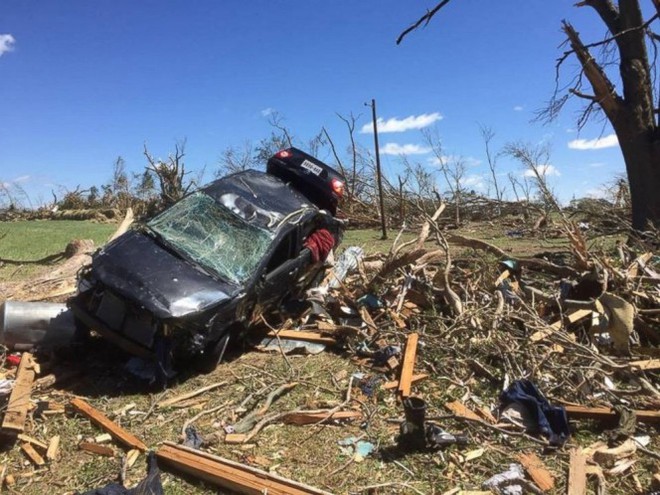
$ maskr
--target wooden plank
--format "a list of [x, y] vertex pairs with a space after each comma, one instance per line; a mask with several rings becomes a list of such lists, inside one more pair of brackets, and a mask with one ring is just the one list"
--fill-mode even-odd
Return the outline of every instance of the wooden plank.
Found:
[[568, 486], [567, 495], [587, 495], [587, 480], [586, 465], [587, 457], [580, 448], [575, 448], [571, 450], [570, 457], [570, 461], [568, 481]]
[[408, 336], [405, 348], [403, 361], [399, 381], [398, 391], [403, 398], [410, 396], [411, 390], [412, 379], [415, 362], [418, 340], [418, 333], [410, 333]]
[[633, 361], [627, 364], [635, 371], [647, 371], [660, 370], [660, 359], [651, 359], [649, 360]]
[[540, 458], [535, 453], [528, 453], [524, 454], [520, 454], [517, 458], [521, 465], [523, 466], [530, 477], [543, 492], [554, 489], [554, 479], [550, 472], [549, 472]]
[[44, 451], [47, 450], [48, 446], [44, 443], [27, 435], [22, 434], [18, 434], [17, 439], [22, 441], [38, 447], [44, 450]]
[[358, 419], [362, 418], [362, 413], [358, 411], [337, 411], [330, 415], [326, 412], [293, 412], [283, 417], [283, 422], [287, 424], [305, 425], [318, 423], [322, 421], [335, 421], [340, 420], [342, 421]]
[[30, 443], [24, 443], [20, 446], [23, 451], [34, 464], [38, 466], [42, 466], [45, 465], [45, 461], [42, 456], [37, 453], [34, 449]]
[[57, 456], [59, 450], [60, 440], [60, 435], [56, 435], [51, 438], [46, 454], [46, 458], [51, 461], [55, 460]]
[[82, 442], [78, 444], [79, 449], [91, 453], [109, 457], [114, 457], [114, 452], [112, 448], [108, 446], [89, 442]]
[[453, 412], [455, 415], [469, 419], [479, 421], [483, 421], [481, 417], [474, 412], [468, 408], [461, 402], [457, 400], [455, 401], [444, 404], [446, 408]]
[[193, 398], [201, 394], [215, 389], [225, 385], [229, 382], [223, 381], [221, 382], [215, 383], [198, 389], [194, 391], [184, 394], [159, 402], [157, 405], [158, 408], [162, 408], [167, 407], [182, 401]]
[[337, 341], [333, 338], [324, 336], [317, 332], [300, 331], [290, 330], [281, 330], [277, 331], [272, 331], [268, 332], [267, 336], [275, 339], [278, 335], [282, 339], [290, 339], [303, 341], [323, 344], [332, 346], [337, 344]]
[[325, 491], [251, 467], [196, 450], [166, 442], [156, 452], [157, 457], [164, 467], [169, 467], [219, 487], [236, 492], [243, 495], [261, 495], [265, 493], [272, 495], [332, 495]]
[[147, 446], [139, 439], [107, 418], [104, 414], [94, 408], [83, 400], [78, 398], [73, 398], [70, 403], [75, 410], [88, 418], [99, 427], [113, 436], [117, 440], [128, 447], [138, 449], [143, 452], [147, 450]]
[[[535, 332], [530, 338], [530, 340], [535, 343], [540, 341], [562, 328], [564, 322], [560, 319], [552, 324], [548, 328]], [[565, 313], [565, 318], [569, 324], [574, 323], [591, 315], [593, 311], [589, 309], [575, 309]]]
[[[394, 389], [398, 389], [399, 385], [399, 381], [397, 380], [385, 382], [382, 386], [383, 389], [388, 390]], [[430, 376], [427, 374], [423, 373], [421, 374], [417, 374], [413, 375], [411, 379], [411, 383], [415, 383], [419, 381], [424, 380]]]
[[366, 324], [369, 329], [369, 333], [372, 334], [379, 329], [378, 328], [372, 318], [369, 312], [365, 306], [361, 306], [359, 310], [361, 316], [363, 320]]
[[[609, 421], [613, 422], [617, 420], [618, 416], [616, 412], [606, 407], [591, 407], [576, 405], [564, 405], [565, 409], [570, 419], [592, 419], [604, 421]], [[660, 411], [634, 410], [637, 420], [644, 423], [653, 424], [660, 424]]]
[[24, 431], [25, 423], [30, 405], [30, 398], [36, 374], [36, 369], [32, 354], [26, 352], [23, 353], [17, 370], [15, 384], [10, 396], [3, 420], [2, 425], [2, 430], [8, 430], [13, 433], [20, 433]]

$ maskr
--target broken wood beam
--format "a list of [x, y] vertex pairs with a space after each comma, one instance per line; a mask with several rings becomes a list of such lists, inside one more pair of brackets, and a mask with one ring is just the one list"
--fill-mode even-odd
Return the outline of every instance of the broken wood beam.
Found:
[[42, 456], [35, 451], [31, 444], [27, 443], [22, 443], [21, 448], [26, 455], [33, 463], [39, 467], [45, 465], [45, 461]]
[[[565, 321], [561, 319], [552, 324], [547, 328], [538, 331], [531, 335], [530, 340], [535, 343], [544, 339], [553, 333], [561, 329]], [[588, 317], [593, 313], [593, 309], [576, 309], [568, 312], [564, 315], [568, 324], [571, 324]]]
[[586, 466], [587, 457], [581, 448], [573, 448], [570, 453], [568, 484], [567, 495], [587, 495], [587, 464]]
[[335, 338], [323, 336], [321, 333], [315, 332], [288, 330], [281, 330], [277, 331], [272, 331], [268, 332], [267, 336], [273, 338], [288, 339], [297, 340], [333, 346], [337, 344], [337, 342]]
[[50, 461], [55, 460], [59, 451], [60, 439], [60, 435], [56, 435], [51, 438], [46, 453], [46, 458]]
[[[393, 381], [389, 381], [384, 383], [382, 387], [384, 390], [398, 389], [399, 385], [398, 379]], [[411, 383], [415, 383], [419, 381], [424, 380], [430, 376], [427, 374], [423, 373], [421, 374], [417, 374], [413, 375], [411, 379]]]
[[[611, 422], [616, 422], [618, 415], [614, 410], [606, 407], [591, 407], [576, 405], [563, 405], [570, 420], [571, 419], [590, 419]], [[650, 424], [660, 424], [660, 411], [638, 410], [634, 410], [635, 414], [638, 421]]]
[[330, 421], [344, 421], [358, 419], [362, 417], [362, 413], [358, 411], [337, 411], [333, 413], [330, 410], [326, 412], [293, 412], [283, 417], [283, 422], [287, 424], [304, 425], [313, 424]]
[[132, 434], [113, 422], [102, 413], [94, 408], [83, 400], [78, 398], [73, 398], [70, 403], [77, 412], [85, 416], [102, 429], [110, 434], [121, 443], [128, 447], [136, 449], [145, 452], [148, 448], [143, 442]]
[[530, 477], [542, 491], [546, 492], [551, 490], [555, 487], [554, 478], [542, 461], [535, 453], [524, 453], [517, 456], [517, 459], [524, 468]]
[[418, 340], [418, 333], [410, 333], [408, 336], [405, 348], [402, 367], [401, 368], [398, 390], [402, 398], [410, 397], [411, 389], [413, 373], [415, 363]]
[[30, 398], [36, 374], [36, 364], [31, 353], [25, 352], [22, 355], [16, 374], [16, 378], [13, 390], [12, 390], [2, 423], [2, 430], [8, 431], [12, 433], [20, 433], [24, 431], [25, 423], [30, 405]]
[[194, 477], [216, 486], [236, 492], [243, 495], [261, 495], [266, 492], [270, 495], [332, 495], [327, 492], [289, 479], [213, 455], [168, 442], [164, 443], [156, 452], [156, 456], [162, 465]]
[[466, 406], [458, 400], [444, 404], [446, 408], [453, 412], [457, 416], [477, 421], [483, 421], [481, 417]]

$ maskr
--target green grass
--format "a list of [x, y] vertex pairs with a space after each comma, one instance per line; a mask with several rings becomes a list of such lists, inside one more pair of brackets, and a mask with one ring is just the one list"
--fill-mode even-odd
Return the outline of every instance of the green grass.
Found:
[[92, 239], [97, 247], [104, 244], [110, 235], [115, 231], [117, 226], [111, 223], [103, 224], [87, 221], [45, 221], [38, 221], [0, 222], [0, 282], [8, 280], [24, 279], [32, 276], [37, 272], [44, 269], [44, 264], [18, 263], [12, 263], [7, 261], [31, 262], [63, 252], [70, 241], [74, 239]]
[[0, 222], [0, 258], [24, 261], [36, 260], [44, 257], [62, 252], [70, 241], [74, 239], [92, 239], [96, 245], [102, 245], [117, 227], [113, 224], [102, 224], [86, 221], [49, 221], [34, 221]]

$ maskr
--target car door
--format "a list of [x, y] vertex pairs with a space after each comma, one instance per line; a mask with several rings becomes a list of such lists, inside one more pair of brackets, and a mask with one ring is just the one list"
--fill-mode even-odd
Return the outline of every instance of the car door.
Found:
[[262, 307], [279, 303], [283, 297], [290, 293], [295, 287], [296, 280], [310, 262], [309, 251], [305, 249], [300, 251], [300, 228], [295, 228], [282, 238], [274, 250], [258, 285], [257, 301]]

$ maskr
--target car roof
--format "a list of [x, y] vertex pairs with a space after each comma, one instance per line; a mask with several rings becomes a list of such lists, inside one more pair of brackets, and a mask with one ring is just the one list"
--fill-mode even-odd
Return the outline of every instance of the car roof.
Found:
[[285, 218], [294, 213], [303, 210], [318, 210], [315, 206], [300, 193], [283, 181], [267, 173], [249, 169], [228, 176], [215, 181], [205, 187], [201, 190], [249, 222], [272, 231], [276, 230]]

